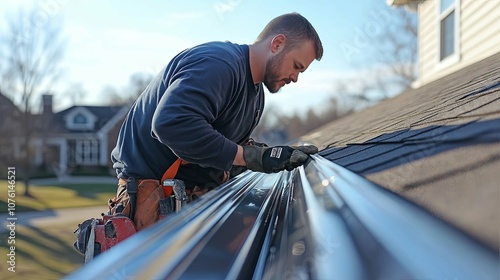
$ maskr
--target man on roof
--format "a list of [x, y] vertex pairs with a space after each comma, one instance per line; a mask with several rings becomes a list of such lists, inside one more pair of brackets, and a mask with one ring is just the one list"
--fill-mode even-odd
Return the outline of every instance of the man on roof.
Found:
[[[184, 183], [187, 194], [204, 193], [227, 180], [229, 172], [233, 167], [244, 167], [257, 172], [270, 173], [293, 169], [305, 163], [309, 155], [318, 152], [315, 146], [281, 146], [271, 147], [253, 142], [250, 137], [260, 119], [264, 106], [264, 85], [272, 94], [291, 82], [297, 82], [300, 74], [305, 71], [314, 60], [320, 60], [323, 54], [323, 47], [317, 32], [307, 19], [297, 13], [289, 13], [276, 17], [268, 23], [253, 44], [237, 44], [229, 42], [210, 42], [186, 49], [175, 56], [152, 81], [134, 103], [122, 125], [116, 146], [112, 152], [111, 157], [119, 179], [119, 187], [113, 205], [122, 202], [127, 203], [127, 183], [133, 177], [138, 187], [138, 193], [135, 221], [139, 229], [150, 224], [158, 219], [158, 201], [172, 193], [160, 193], [165, 179], [175, 179]], [[154, 205], [154, 209], [149, 209], [146, 214], [141, 212], [145, 205]]]

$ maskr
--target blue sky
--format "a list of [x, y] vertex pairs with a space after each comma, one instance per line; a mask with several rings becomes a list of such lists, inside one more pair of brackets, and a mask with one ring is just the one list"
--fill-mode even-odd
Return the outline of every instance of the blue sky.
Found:
[[[359, 71], [373, 66], [369, 54], [371, 37], [390, 22], [384, 0], [367, 0], [345, 1], [334, 0], [308, 1], [290, 0], [286, 1], [242, 0], [188, 1], [148, 1], [46, 0], [42, 1], [20, 0], [2, 0], [0, 4], [1, 17], [15, 13], [21, 7], [38, 7], [50, 20], [61, 18], [63, 22], [63, 33], [67, 40], [67, 50], [63, 64], [65, 71], [56, 90], [56, 108], [64, 108], [70, 101], [62, 95], [63, 89], [71, 84], [81, 83], [87, 94], [81, 102], [88, 104], [99, 104], [106, 93], [104, 89], [109, 86], [121, 89], [126, 87], [131, 75], [138, 72], [155, 74], [177, 53], [183, 49], [206, 41], [227, 40], [241, 44], [252, 43], [265, 25], [273, 18], [283, 13], [298, 12], [309, 19], [321, 37], [324, 48], [323, 60], [313, 62], [307, 71], [300, 76], [298, 83], [288, 85], [277, 94], [267, 94], [267, 103], [277, 105], [287, 113], [298, 109], [319, 106], [334, 95], [332, 81], [359, 75]], [[0, 30], [5, 27], [5, 21], [1, 21]]]

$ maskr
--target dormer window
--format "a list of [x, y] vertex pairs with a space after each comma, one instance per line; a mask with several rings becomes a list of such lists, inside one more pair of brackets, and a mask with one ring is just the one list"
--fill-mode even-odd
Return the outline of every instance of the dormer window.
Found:
[[79, 113], [74, 116], [74, 118], [73, 123], [76, 124], [82, 125], [87, 124], [88, 121], [86, 117], [81, 113]]
[[77, 107], [68, 112], [64, 118], [66, 123], [66, 127], [71, 130], [93, 130], [95, 126], [96, 120], [97, 122], [97, 117], [90, 111], [84, 107]]

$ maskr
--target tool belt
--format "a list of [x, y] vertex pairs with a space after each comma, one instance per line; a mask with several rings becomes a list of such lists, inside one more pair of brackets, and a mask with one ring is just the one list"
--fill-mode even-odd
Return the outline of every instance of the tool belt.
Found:
[[[100, 218], [90, 218], [79, 224], [75, 232], [77, 239], [74, 243], [74, 247], [85, 256], [85, 263], [89, 263], [97, 255], [107, 250], [131, 236], [140, 230], [145, 228], [163, 218], [170, 213], [179, 211], [188, 203], [208, 192], [212, 188], [207, 185], [201, 188], [192, 184], [175, 178], [180, 166], [187, 163], [178, 158], [164, 174], [161, 180], [149, 179], [135, 180], [135, 178], [119, 179], [116, 197], [108, 201], [109, 212]], [[224, 172], [221, 178], [224, 183], [228, 178], [228, 173]]]
[[130, 178], [128, 180], [120, 179], [118, 185], [117, 193], [116, 197], [108, 201], [108, 205], [111, 215], [122, 213], [133, 220], [138, 231], [159, 220], [159, 204], [160, 200], [165, 198], [163, 191], [159, 184], [159, 180], [151, 180], [149, 179], [136, 181]]
[[[178, 212], [185, 204], [189, 203], [203, 195], [211, 189], [209, 188], [201, 188], [177, 179], [174, 179], [177, 174], [179, 167], [188, 163], [178, 158], [167, 170], [162, 177], [161, 181], [152, 179], [136, 180], [134, 178], [124, 179], [119, 179], [118, 187], [116, 196], [108, 201], [108, 205], [111, 215], [118, 213], [122, 213], [132, 219], [136, 225], [138, 231], [154, 223], [160, 219], [173, 212]], [[223, 181], [227, 181], [229, 176], [225, 173]]]

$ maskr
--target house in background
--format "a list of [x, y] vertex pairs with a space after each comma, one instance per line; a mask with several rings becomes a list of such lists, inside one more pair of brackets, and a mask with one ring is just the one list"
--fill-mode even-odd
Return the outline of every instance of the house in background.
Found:
[[[73, 106], [57, 113], [53, 111], [53, 100], [52, 95], [42, 95], [42, 108], [40, 114], [29, 116], [32, 120], [32, 130], [30, 138], [30, 147], [33, 170], [43, 173], [51, 173], [59, 176], [67, 174], [113, 174], [110, 154], [115, 145], [121, 125], [128, 111], [129, 106]], [[19, 135], [8, 137], [4, 134], [1, 138], [5, 144], [0, 152], [7, 153], [10, 158], [16, 160], [26, 156], [26, 147], [23, 143], [23, 129], [21, 125]], [[2, 106], [10, 107], [10, 111], [19, 111], [12, 102], [6, 103], [2, 102]], [[11, 116], [13, 125], [20, 125], [20, 121], [16, 120], [15, 116]], [[4, 119], [3, 126], [9, 123]], [[3, 128], [4, 132], [9, 128]]]
[[70, 173], [76, 170], [81, 171], [95, 171], [105, 169], [112, 170], [110, 154], [116, 143], [121, 124], [127, 113], [129, 108], [128, 106], [73, 106], [62, 111], [55, 113], [52, 110], [52, 95], [43, 95], [43, 107], [41, 115], [43, 120], [49, 120], [50, 126], [42, 133], [40, 133], [32, 140], [35, 147], [34, 160], [35, 165], [39, 166], [43, 166], [47, 169], [53, 169], [56, 173], [61, 174]]
[[19, 129], [20, 125], [20, 120], [22, 113], [19, 109], [10, 99], [5, 96], [0, 92], [0, 166], [2, 170], [6, 170], [7, 166], [12, 166], [14, 161], [13, 146], [14, 141], [11, 140], [15, 137], [19, 137], [20, 133]]
[[493, 0], [476, 1], [470, 0], [388, 0], [388, 5], [399, 6], [404, 5], [417, 12], [419, 21], [418, 30], [418, 64], [419, 78], [411, 85], [416, 88], [427, 84], [500, 52], [500, 8], [499, 1]]

